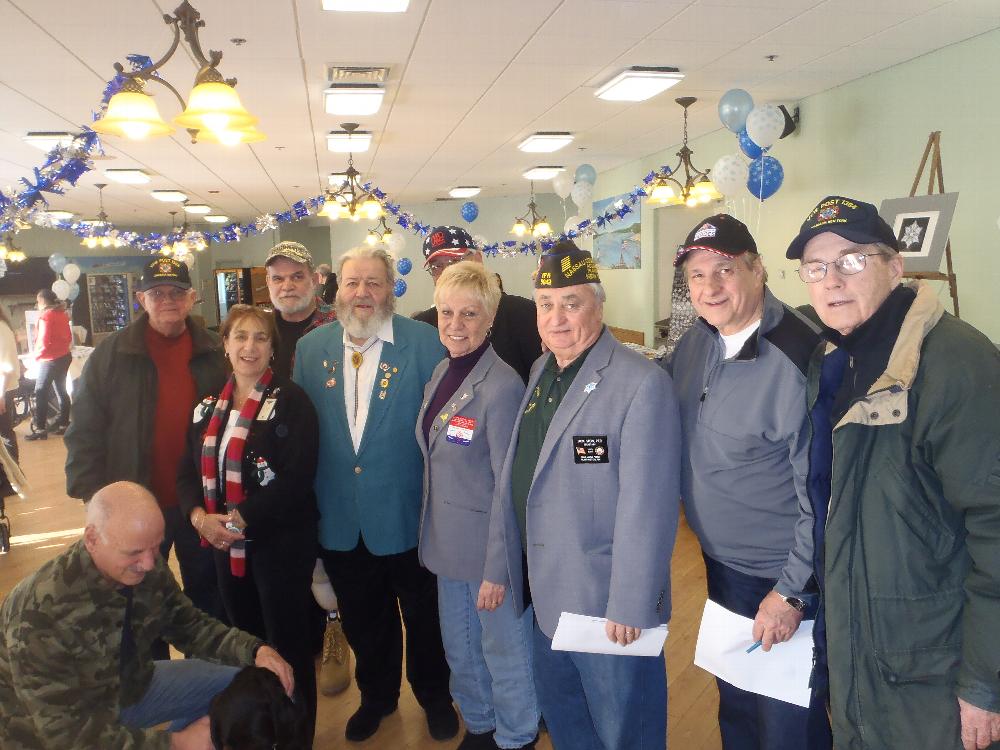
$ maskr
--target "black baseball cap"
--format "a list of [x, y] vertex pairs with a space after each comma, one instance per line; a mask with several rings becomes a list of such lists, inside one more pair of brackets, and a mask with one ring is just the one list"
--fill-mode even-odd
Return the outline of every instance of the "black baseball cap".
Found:
[[802, 259], [805, 245], [814, 237], [825, 232], [831, 232], [856, 244], [883, 243], [898, 251], [898, 242], [891, 228], [881, 217], [873, 204], [840, 196], [828, 196], [819, 202], [802, 224], [798, 235], [793, 239], [786, 252], [786, 257], [790, 259]]
[[424, 240], [422, 250], [425, 257], [425, 266], [438, 257], [445, 257], [460, 258], [472, 251], [476, 250], [475, 243], [470, 234], [464, 228], [453, 226], [437, 226], [432, 229]]
[[591, 283], [601, 283], [597, 268], [590, 252], [580, 249], [572, 241], [564, 240], [556, 244], [545, 254], [541, 256], [538, 270], [535, 276], [535, 288], [543, 289], [550, 288], [560, 288]]
[[688, 235], [683, 245], [678, 248], [674, 261], [674, 267], [681, 265], [691, 251], [704, 250], [731, 258], [734, 258], [747, 252], [758, 253], [756, 244], [747, 227], [737, 219], [727, 214], [717, 214], [701, 221]]
[[156, 286], [163, 285], [168, 285], [188, 290], [192, 287], [189, 270], [186, 264], [174, 258], [163, 256], [156, 256], [146, 264], [143, 269], [137, 291], [146, 291]]

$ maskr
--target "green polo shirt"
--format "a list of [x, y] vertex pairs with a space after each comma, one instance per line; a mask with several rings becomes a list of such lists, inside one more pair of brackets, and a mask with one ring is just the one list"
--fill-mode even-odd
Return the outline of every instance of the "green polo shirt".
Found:
[[541, 449], [551, 421], [596, 341], [561, 372], [552, 353], [546, 360], [543, 371], [521, 418], [511, 480], [512, 501], [515, 509], [522, 542], [522, 549], [527, 553], [526, 524], [526, 505]]

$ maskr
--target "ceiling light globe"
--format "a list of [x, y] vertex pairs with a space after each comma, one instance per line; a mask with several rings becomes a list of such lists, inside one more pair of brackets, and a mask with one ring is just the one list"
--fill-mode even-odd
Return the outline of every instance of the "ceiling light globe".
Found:
[[173, 132], [173, 128], [162, 119], [153, 97], [143, 92], [121, 91], [111, 97], [104, 116], [92, 124], [93, 130], [105, 135], [123, 136], [133, 140], [139, 140], [151, 136], [165, 135]]
[[235, 89], [227, 83], [209, 81], [197, 85], [192, 89], [185, 111], [174, 119], [175, 123], [185, 128], [206, 129], [215, 132], [245, 128], [256, 124], [258, 120], [244, 108]]

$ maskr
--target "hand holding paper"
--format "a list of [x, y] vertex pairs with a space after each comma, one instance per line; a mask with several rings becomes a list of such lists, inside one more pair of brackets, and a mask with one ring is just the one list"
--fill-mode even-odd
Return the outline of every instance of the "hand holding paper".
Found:
[[624, 646], [610, 640], [608, 636], [606, 618], [562, 612], [552, 642], [552, 649], [557, 650], [616, 655], [643, 656], [659, 656], [669, 629], [666, 624], [651, 629], [641, 630], [639, 637]]

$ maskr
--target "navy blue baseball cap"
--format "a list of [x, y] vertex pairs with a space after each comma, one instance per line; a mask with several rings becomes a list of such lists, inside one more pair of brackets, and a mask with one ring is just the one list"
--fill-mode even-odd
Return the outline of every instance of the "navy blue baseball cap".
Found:
[[802, 259], [805, 245], [814, 237], [825, 232], [831, 232], [854, 243], [861, 244], [883, 243], [898, 251], [898, 242], [891, 228], [881, 217], [873, 204], [840, 196], [828, 196], [819, 202], [802, 224], [798, 235], [793, 239], [786, 252], [786, 257], [790, 259]]
[[701, 221], [689, 233], [684, 244], [678, 248], [674, 261], [674, 267], [681, 265], [689, 253], [698, 250], [705, 250], [709, 252], [731, 258], [748, 252], [757, 254], [758, 250], [755, 242], [747, 227], [733, 216], [726, 214], [717, 214]]
[[464, 228], [453, 226], [439, 226], [431, 229], [424, 241], [422, 249], [425, 259], [425, 266], [438, 257], [462, 258], [468, 253], [476, 250], [475, 242], [469, 233]]

